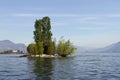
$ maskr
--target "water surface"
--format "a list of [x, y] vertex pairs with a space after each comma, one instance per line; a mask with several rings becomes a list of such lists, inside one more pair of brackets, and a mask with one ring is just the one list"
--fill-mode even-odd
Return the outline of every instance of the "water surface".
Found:
[[120, 80], [120, 53], [79, 53], [75, 55], [67, 58], [59, 58], [51, 59], [45, 58], [47, 59], [41, 58], [25, 58], [27, 57], [22, 58], [18, 57], [21, 55], [13, 54], [0, 54], [0, 80]]

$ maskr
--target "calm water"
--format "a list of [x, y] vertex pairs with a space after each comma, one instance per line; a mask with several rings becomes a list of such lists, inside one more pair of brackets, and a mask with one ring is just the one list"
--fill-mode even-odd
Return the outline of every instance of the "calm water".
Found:
[[42, 59], [24, 58], [20, 58], [19, 55], [13, 54], [6, 54], [6, 55], [1, 54], [0, 57], [0, 80], [120, 80], [120, 53], [88, 53], [84, 54], [80, 53], [68, 58], [50, 59]]

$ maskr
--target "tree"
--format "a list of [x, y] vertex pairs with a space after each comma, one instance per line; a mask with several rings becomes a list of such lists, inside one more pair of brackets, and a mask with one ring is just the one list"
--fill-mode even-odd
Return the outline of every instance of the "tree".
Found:
[[44, 51], [43, 44], [42, 42], [39, 42], [36, 44], [37, 48], [37, 54], [41, 55], [41, 53], [42, 55]]
[[42, 39], [44, 47], [44, 52], [45, 54], [49, 54], [49, 51], [48, 51], [50, 47], [49, 48], [49, 44], [52, 40], [52, 34], [50, 30], [51, 30], [50, 18], [48, 17], [43, 17], [42, 22], [42, 26], [43, 24], [42, 29], [43, 29], [42, 34]]
[[57, 46], [57, 51], [56, 51], [59, 55], [62, 54], [63, 54], [64, 49], [63, 51], [64, 47], [64, 41], [62, 37], [59, 41], [58, 45]]
[[36, 44], [31, 43], [31, 44], [28, 45], [27, 50], [30, 55], [33, 55], [31, 54], [36, 55], [37, 51]]
[[52, 32], [50, 31], [51, 29], [50, 18], [48, 17], [43, 17], [43, 19], [40, 19], [35, 21], [35, 25], [34, 38], [36, 43], [40, 42], [44, 42], [43, 43], [47, 41], [51, 41], [52, 39]]
[[42, 37], [43, 41], [42, 39], [43, 42], [50, 41], [52, 40], [52, 32], [50, 31], [51, 29], [50, 18], [48, 17], [43, 17], [42, 22]]
[[36, 45], [38, 42], [42, 42], [42, 20], [36, 20], [35, 22], [35, 26], [34, 24], [35, 28], [34, 34], [34, 38]]
[[[35, 21], [35, 25], [34, 38], [35, 42], [37, 46], [37, 50], [39, 50], [38, 52], [43, 52], [41, 51], [40, 50], [43, 50], [42, 47], [44, 48], [44, 53], [47, 54], [48, 54], [48, 46], [50, 41], [52, 41], [52, 34], [50, 30], [51, 30], [50, 18], [48, 17], [43, 17], [43, 19], [40, 19]], [[39, 48], [41, 44], [41, 49], [39, 49]], [[39, 54], [41, 53], [37, 53]]]
[[70, 40], [65, 41], [63, 38], [61, 38], [57, 46], [57, 52], [60, 56], [65, 57], [70, 54], [75, 53], [76, 48], [74, 48], [71, 42], [70, 41]]
[[27, 48], [27, 52], [28, 51], [30, 55], [33, 54], [35, 55], [38, 54], [40, 55], [44, 53], [45, 54], [53, 55], [53, 54], [57, 53], [61, 56], [65, 57], [70, 54], [75, 53], [76, 48], [74, 48], [74, 47], [70, 41], [70, 40], [65, 41], [63, 38], [60, 39], [58, 44], [56, 47], [56, 41], [53, 41], [52, 38], [51, 26], [50, 19], [49, 17], [42, 17], [44, 18], [35, 21], [35, 25], [34, 26], [35, 30], [33, 31], [34, 35], [34, 38], [35, 44], [29, 44]]
[[54, 41], [50, 41], [48, 44], [48, 54], [52, 55], [55, 54], [55, 42]]

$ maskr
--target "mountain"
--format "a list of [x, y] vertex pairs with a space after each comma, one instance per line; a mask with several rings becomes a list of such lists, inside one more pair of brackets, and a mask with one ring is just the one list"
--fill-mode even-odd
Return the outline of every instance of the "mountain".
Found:
[[25, 52], [26, 52], [26, 46], [24, 44], [20, 43], [17, 44], [9, 40], [3, 40], [1, 41], [0, 42], [0, 52], [6, 51], [9, 50], [19, 50]]
[[119, 53], [120, 51], [120, 42], [118, 42], [113, 44], [112, 44], [103, 48], [94, 49], [88, 52], [98, 52], [111, 53]]

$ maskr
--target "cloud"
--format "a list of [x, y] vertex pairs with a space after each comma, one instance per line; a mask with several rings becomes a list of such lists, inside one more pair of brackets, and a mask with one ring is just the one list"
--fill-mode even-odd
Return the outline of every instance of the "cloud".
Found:
[[83, 21], [92, 21], [97, 19], [97, 17], [84, 17], [79, 20]]
[[[54, 20], [53, 18], [52, 25], [55, 26], [59, 26], [57, 27], [64, 26], [64, 27], [67, 26], [65, 27], [70, 26], [76, 26], [74, 27], [81, 26], [86, 26], [84, 27], [79, 27], [79, 30], [88, 30], [103, 29], [107, 29], [113, 27], [113, 25], [115, 24], [112, 24], [114, 22], [110, 23], [112, 22], [109, 20], [113, 20], [111, 18], [113, 18], [120, 17], [120, 14], [104, 14], [96, 15], [90, 14], [92, 15], [88, 14], [90, 15], [83, 14], [85, 15], [79, 14], [39, 14], [23, 13], [15, 13], [17, 14], [12, 14], [12, 16], [19, 17], [31, 17], [29, 18], [34, 17], [39, 17], [48, 16], [53, 17], [56, 19]], [[116, 26], [114, 26], [114, 27], [118, 27]], [[94, 27], [95, 26], [97, 27]]]
[[58, 17], [79, 17], [83, 15], [71, 14], [36, 14], [24, 13], [18, 13], [16, 14], [12, 14], [12, 16], [21, 17], [36, 17], [40, 16], [38, 17], [43, 16], [41, 17], [45, 16]]
[[116, 17], [120, 17], [120, 14], [109, 14], [105, 16], [109, 17], [113, 17], [111, 18]]
[[12, 16], [19, 17], [36, 17], [34, 16], [38, 17], [36, 16], [41, 16], [43, 15], [34, 14], [30, 14], [21, 13], [17, 14], [12, 14]]
[[42, 13], [44, 14], [32, 13], [13, 13], [12, 16], [19, 17], [41, 17], [45, 16], [56, 17], [72, 17], [73, 19], [73, 17], [77, 18], [81, 18], [82, 21], [86, 21], [95, 20], [98, 18], [113, 18], [120, 17], [120, 14], [71, 14], [67, 13], [69, 14], [65, 13], [64, 14], [60, 13], [62, 14], [56, 13], [50, 13], [48, 14], [44, 13], [46, 14]]
[[93, 20], [93, 17], [104, 17], [102, 18], [109, 17], [120, 17], [120, 14], [77, 14], [63, 13], [47, 13], [49, 14], [44, 13], [40, 14], [42, 13], [38, 14], [40, 13], [13, 13], [12, 16], [21, 17], [32, 17], [37, 16], [35, 17], [40, 16], [46, 16], [59, 17], [90, 17], [86, 19], [91, 19], [92, 18]]

